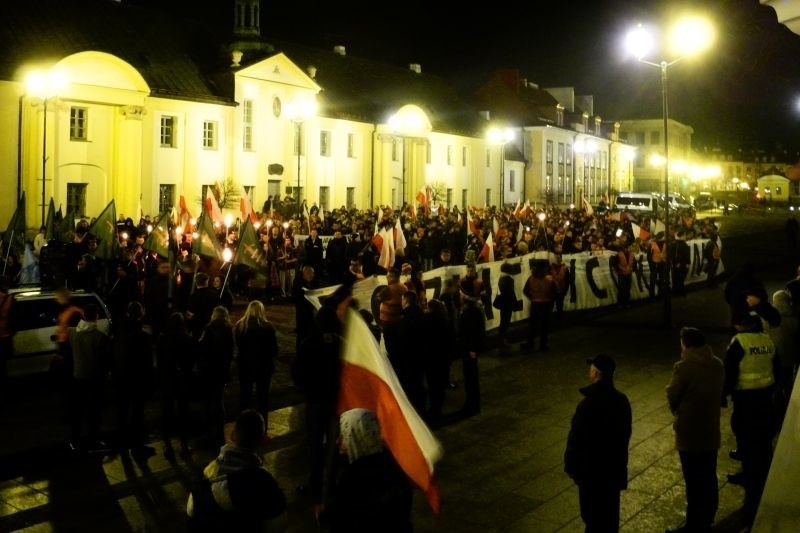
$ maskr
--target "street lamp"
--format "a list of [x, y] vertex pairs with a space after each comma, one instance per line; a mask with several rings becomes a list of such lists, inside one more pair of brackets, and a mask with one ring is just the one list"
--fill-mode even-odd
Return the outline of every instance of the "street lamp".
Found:
[[[664, 217], [666, 239], [665, 246], [669, 247], [670, 238], [669, 223], [669, 199], [670, 195], [669, 184], [668, 103], [668, 68], [674, 65], [686, 57], [700, 53], [709, 47], [713, 41], [714, 33], [712, 26], [707, 20], [697, 17], [688, 17], [679, 21], [671, 30], [670, 40], [675, 56], [671, 61], [662, 60], [657, 63], [644, 59], [654, 47], [655, 41], [651, 32], [639, 25], [628, 33], [625, 40], [625, 45], [628, 52], [636, 57], [639, 62], [660, 69], [661, 73], [662, 107], [664, 138], [664, 192], [665, 198]], [[665, 274], [662, 284], [664, 291], [664, 321], [668, 326], [671, 321], [670, 266], [669, 253], [665, 253]]]
[[297, 156], [297, 182], [296, 197], [298, 220], [301, 216], [300, 175], [302, 144], [302, 126], [303, 122], [315, 115], [317, 110], [316, 102], [313, 98], [299, 98], [286, 104], [285, 110], [287, 117], [295, 124], [295, 149]]
[[505, 151], [505, 145], [514, 139], [514, 129], [507, 127], [503, 128], [497, 127], [491, 127], [487, 133], [487, 139], [490, 144], [498, 145], [500, 148], [500, 180], [499, 203], [501, 210], [504, 208], [504, 182], [505, 175], [504, 171]]
[[28, 93], [35, 97], [40, 99], [43, 107], [42, 160], [42, 171], [41, 224], [43, 227], [46, 223], [46, 174], [47, 152], [47, 122], [48, 102], [52, 99], [57, 97], [59, 93], [63, 91], [67, 84], [67, 79], [65, 73], [57, 69], [51, 69], [46, 71], [33, 71], [27, 76], [25, 84]]

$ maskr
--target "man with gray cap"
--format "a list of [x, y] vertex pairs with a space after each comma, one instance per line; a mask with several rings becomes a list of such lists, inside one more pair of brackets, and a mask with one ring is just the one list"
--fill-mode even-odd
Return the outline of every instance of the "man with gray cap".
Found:
[[579, 390], [585, 396], [578, 405], [572, 419], [564, 460], [566, 473], [578, 484], [581, 517], [585, 524], [587, 532], [616, 532], [619, 528], [620, 492], [627, 488], [628, 445], [631, 436], [632, 416], [630, 402], [626, 395], [615, 388], [613, 379], [616, 367], [614, 359], [607, 355], [601, 354], [588, 360], [590, 385]]
[[666, 389], [669, 407], [675, 418], [673, 424], [678, 452], [685, 482], [687, 506], [685, 525], [676, 529], [668, 529], [667, 533], [710, 531], [718, 508], [717, 455], [721, 440], [720, 425], [721, 404], [720, 399], [723, 391], [724, 377], [724, 363], [715, 356], [702, 331], [692, 327], [684, 327], [680, 330], [681, 360], [675, 363], [671, 380]]

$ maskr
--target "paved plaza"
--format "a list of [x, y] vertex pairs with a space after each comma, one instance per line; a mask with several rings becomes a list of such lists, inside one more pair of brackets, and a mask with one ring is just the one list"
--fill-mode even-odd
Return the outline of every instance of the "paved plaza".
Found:
[[[577, 389], [588, 383], [586, 358], [603, 351], [615, 355], [618, 365], [617, 386], [631, 398], [634, 423], [630, 448], [629, 489], [623, 493], [621, 507], [622, 531], [654, 533], [681, 524], [685, 507], [683, 483], [664, 391], [679, 353], [678, 329], [686, 324], [704, 329], [716, 354], [722, 355], [729, 339], [729, 316], [721, 285], [715, 288], [693, 287], [688, 296], [673, 299], [672, 324], [664, 327], [662, 302], [640, 302], [628, 309], [604, 309], [568, 315], [563, 325], [552, 335], [550, 352], [501, 354], [493, 349], [479, 359], [483, 407], [479, 416], [453, 421], [434, 431], [446, 451], [436, 470], [443, 501], [441, 515], [433, 516], [422, 493], [415, 491], [413, 521], [416, 532], [516, 532], [583, 531], [576, 488], [563, 471], [563, 454], [572, 413], [581, 396]], [[64, 447], [57, 395], [40, 384], [34, 399], [21, 394], [2, 414], [0, 425], [0, 531], [181, 531], [189, 477], [214, 456], [211, 451], [197, 449], [190, 459], [165, 460], [160, 443], [155, 443], [158, 454], [143, 462], [121, 455], [71, 457]], [[263, 459], [289, 498], [289, 532], [317, 531], [307, 497], [295, 491], [308, 474], [302, 423], [303, 406], [288, 377], [287, 365], [280, 363], [273, 394], [276, 407], [269, 416], [270, 441]], [[725, 483], [725, 473], [736, 471], [739, 465], [728, 458], [727, 451], [734, 447], [727, 408], [723, 410], [723, 444], [719, 455], [720, 501], [716, 531], [739, 531], [737, 511], [744, 497], [741, 487]], [[794, 269], [797, 258], [787, 253], [766, 258], [757, 271], [770, 293], [783, 285]], [[727, 244], [728, 257], [757, 257], [769, 243], [751, 238]], [[291, 304], [275, 309], [282, 346], [293, 346]], [[446, 411], [453, 412], [462, 406], [462, 388], [448, 391]], [[522, 323], [513, 332], [520, 341], [525, 333]], [[736, 259], [727, 262], [729, 272], [737, 267]], [[454, 377], [460, 378], [460, 366], [454, 365]]]

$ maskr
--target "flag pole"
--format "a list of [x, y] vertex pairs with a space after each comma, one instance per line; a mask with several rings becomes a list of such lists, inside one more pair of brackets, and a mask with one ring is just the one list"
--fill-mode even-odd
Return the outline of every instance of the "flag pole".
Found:
[[5, 276], [7, 265], [8, 258], [10, 254], [11, 246], [11, 244], [13, 241], [15, 230], [15, 228], [12, 228], [11, 235], [11, 237], [7, 243], [7, 248], [4, 260], [3, 271], [2, 275]]
[[226, 263], [228, 263], [228, 269], [224, 279], [223, 284], [220, 291], [220, 295], [219, 297], [221, 301], [230, 273], [230, 272], [232, 268], [232, 260]]

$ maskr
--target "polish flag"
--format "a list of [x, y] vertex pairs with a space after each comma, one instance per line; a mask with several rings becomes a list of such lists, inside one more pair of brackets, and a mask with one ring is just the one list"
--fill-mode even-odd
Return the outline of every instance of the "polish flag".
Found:
[[651, 224], [651, 231], [653, 234], [657, 234], [661, 232], [665, 232], [666, 231], [666, 227], [664, 223], [658, 220], [654, 220]]
[[520, 207], [521, 209], [520, 199], [518, 199], [516, 206], [513, 212], [513, 215], [515, 218], [519, 216], [520, 214]]
[[350, 307], [345, 318], [344, 344], [342, 351], [342, 364], [338, 410], [339, 414], [354, 408], [364, 408], [373, 411], [379, 420], [382, 439], [398, 464], [408, 476], [426, 495], [434, 513], [438, 514], [440, 510], [440, 498], [434, 475], [434, 465], [441, 457], [443, 452], [440, 444], [409, 402], [388, 359], [379, 346], [367, 325], [357, 312]]
[[480, 262], [492, 262], [495, 260], [494, 255], [494, 245], [492, 233], [489, 233], [487, 238], [479, 255], [479, 257], [484, 260]]
[[400, 223], [400, 217], [397, 217], [395, 225], [393, 231], [393, 236], [395, 251], [400, 254], [404, 256], [404, 251], [407, 245], [407, 241], [404, 235], [402, 227]]
[[254, 212], [249, 198], [244, 188], [242, 186], [240, 194], [240, 209], [242, 216], [242, 221], [246, 220], [249, 216], [252, 223], [258, 222], [258, 218]]
[[423, 186], [418, 192], [416, 196], [416, 200], [426, 212], [430, 209], [430, 188], [427, 186]]
[[395, 262], [395, 249], [393, 229], [385, 229], [380, 232], [383, 239], [383, 244], [378, 262], [378, 264], [387, 270], [387, 271], [393, 267]]
[[194, 230], [191, 226], [190, 221], [192, 217], [190, 212], [188, 210], [185, 199], [183, 195], [181, 195], [179, 201], [180, 211], [178, 216], [177, 225], [182, 227], [184, 233], [190, 233]]
[[481, 237], [481, 232], [471, 215], [467, 209], [467, 230], [473, 234], [480, 239]]
[[642, 228], [638, 225], [634, 223], [631, 223], [633, 234], [635, 238], [639, 238], [643, 240], [647, 240], [650, 236], [650, 232]]
[[593, 208], [589, 202], [585, 197], [582, 198], [582, 203], [584, 211], [589, 215], [593, 215]]
[[526, 200], [526, 201], [522, 209], [519, 214], [523, 217], [526, 217], [530, 215], [532, 211], [529, 200]]
[[216, 199], [213, 194], [211, 187], [208, 187], [206, 197], [204, 201], [204, 205], [207, 213], [210, 217], [213, 223], [222, 223], [223, 219], [221, 211]]

